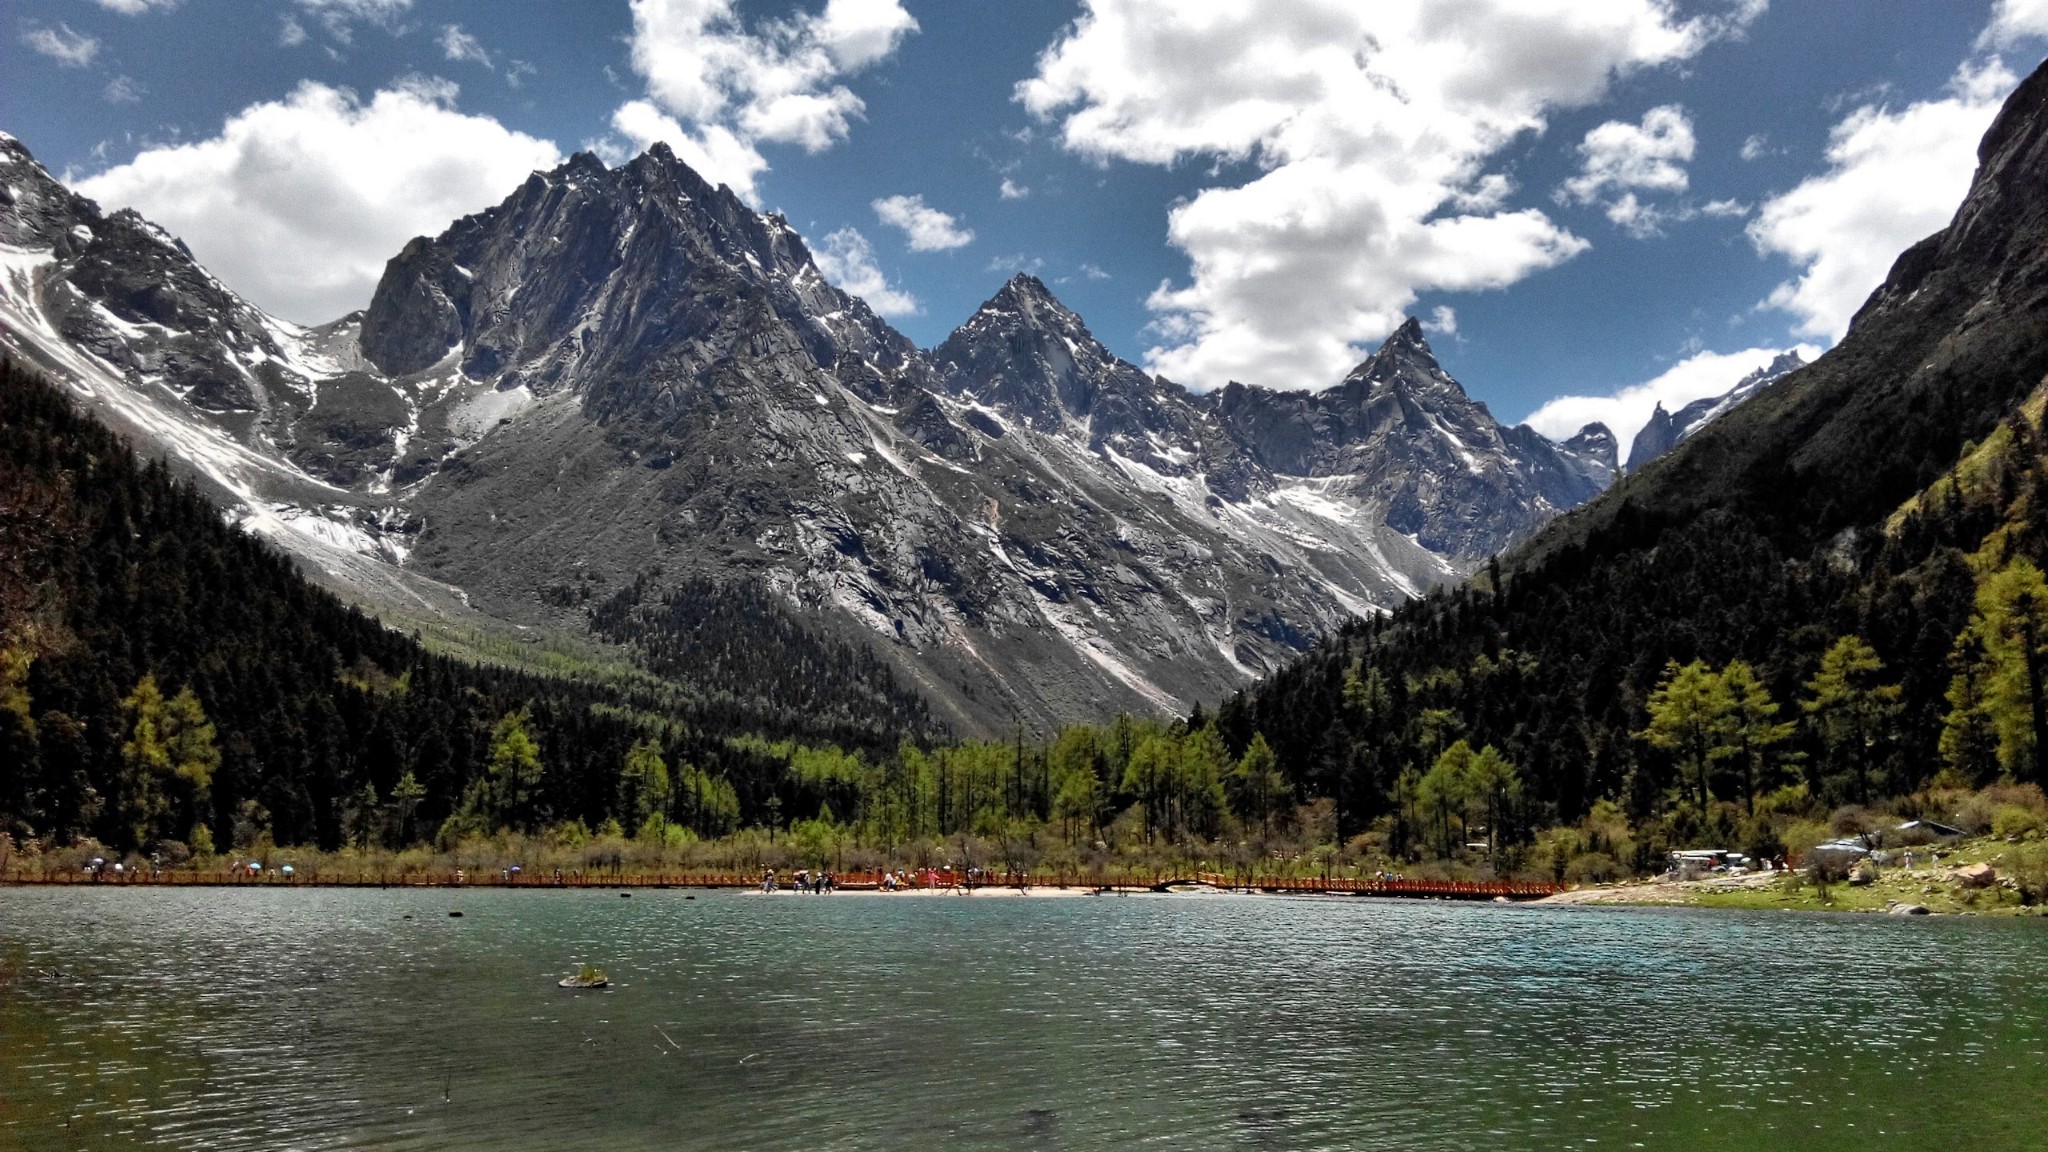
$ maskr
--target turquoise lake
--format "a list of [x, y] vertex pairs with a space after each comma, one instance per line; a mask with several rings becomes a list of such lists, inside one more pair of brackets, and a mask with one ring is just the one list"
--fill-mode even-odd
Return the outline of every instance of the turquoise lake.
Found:
[[[1548, 1149], [2038, 1149], [2048, 1146], [2048, 922], [1181, 895], [1028, 900], [649, 891], [98, 890], [0, 889], [0, 1149]], [[554, 982], [584, 961], [604, 966], [615, 982], [603, 992], [561, 991]]]

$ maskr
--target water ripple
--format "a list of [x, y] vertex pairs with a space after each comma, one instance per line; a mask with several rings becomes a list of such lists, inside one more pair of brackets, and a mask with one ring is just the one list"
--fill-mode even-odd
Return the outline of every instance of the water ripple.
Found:
[[[1253, 898], [955, 901], [844, 895], [815, 899], [651, 893], [627, 903], [588, 892], [0, 891], [0, 1148], [1013, 1149], [1102, 1148], [1470, 1149], [1566, 1146], [1788, 1148], [1936, 1141], [1988, 1149], [2036, 1147], [2043, 1089], [2048, 933], [2034, 923]], [[607, 993], [565, 994], [552, 980], [588, 960], [615, 976]]]

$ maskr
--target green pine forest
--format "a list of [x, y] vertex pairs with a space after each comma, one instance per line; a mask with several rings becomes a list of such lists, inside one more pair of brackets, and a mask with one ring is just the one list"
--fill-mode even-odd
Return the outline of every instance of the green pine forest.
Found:
[[0, 366], [0, 829], [16, 846], [87, 844], [176, 861], [293, 845], [326, 852], [499, 845], [505, 853], [606, 843], [652, 860], [722, 866], [803, 859], [871, 865], [979, 857], [1018, 869], [1135, 860], [1242, 869], [1390, 867], [1443, 875], [1519, 875], [1596, 880], [1661, 869], [1667, 849], [1711, 845], [1777, 856], [1888, 815], [1918, 814], [2016, 834], [2041, 830], [2048, 741], [2048, 461], [2039, 392], [1952, 460], [1920, 462], [1932, 481], [1885, 518], [1802, 545], [1800, 534], [1730, 512], [1661, 516], [1630, 504], [1540, 554], [1343, 630], [1267, 681], [1182, 719], [1134, 718], [985, 742], [950, 740], [875, 657], [805, 628], [755, 590], [642, 581], [586, 609], [593, 633], [633, 650], [653, 677], [605, 683], [479, 665], [436, 653], [308, 584], [277, 551], [225, 524], [201, 494], [76, 410], [58, 388], [11, 364]]

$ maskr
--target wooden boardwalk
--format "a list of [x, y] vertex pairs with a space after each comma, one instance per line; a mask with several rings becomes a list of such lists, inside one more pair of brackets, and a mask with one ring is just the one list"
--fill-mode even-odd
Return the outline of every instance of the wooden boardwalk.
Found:
[[[567, 870], [542, 874], [522, 871], [365, 873], [304, 872], [286, 876], [271, 868], [255, 874], [245, 871], [176, 869], [151, 872], [114, 873], [9, 871], [0, 874], [0, 884], [39, 886], [311, 888], [632, 889], [755, 889], [762, 886], [762, 874], [695, 872], [657, 874]], [[1197, 887], [1229, 892], [1468, 900], [1529, 900], [1564, 891], [1564, 885], [1513, 881], [1454, 881], [1377, 877], [1293, 877], [1196, 873], [1032, 873], [1024, 876], [980, 872], [971, 878], [955, 870], [905, 870], [902, 875], [905, 888], [967, 891], [972, 889], [1045, 888], [1117, 892], [1164, 892]], [[842, 872], [834, 875], [838, 891], [877, 891], [885, 886], [882, 872]], [[775, 876], [779, 891], [794, 887], [794, 872], [782, 869]]]

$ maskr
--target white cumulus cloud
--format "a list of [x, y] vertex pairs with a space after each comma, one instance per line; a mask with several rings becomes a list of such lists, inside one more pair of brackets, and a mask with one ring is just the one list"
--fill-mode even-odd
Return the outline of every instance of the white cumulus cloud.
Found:
[[295, 0], [297, 6], [318, 20], [332, 38], [344, 44], [352, 43], [353, 28], [357, 23], [367, 24], [395, 32], [400, 28], [400, 20], [411, 7], [413, 0]]
[[910, 293], [891, 287], [877, 264], [871, 244], [859, 230], [848, 227], [829, 233], [813, 250], [814, 260], [827, 279], [842, 290], [865, 301], [878, 314], [889, 317], [911, 315], [920, 311], [920, 304]]
[[255, 104], [234, 115], [211, 139], [145, 150], [133, 160], [80, 182], [76, 188], [109, 208], [132, 207], [186, 241], [200, 261], [238, 292], [270, 311], [299, 322], [321, 322], [366, 305], [386, 261], [415, 235], [438, 233], [456, 218], [499, 202], [531, 171], [561, 162], [556, 145], [507, 129], [489, 117], [464, 114], [454, 106], [455, 84], [415, 79], [362, 100], [347, 91], [307, 81], [282, 100]]
[[1614, 224], [1633, 237], [1643, 239], [1661, 234], [1663, 223], [1672, 215], [1660, 207], [1642, 202], [1633, 191], [1624, 194], [1607, 205], [1603, 214]]
[[139, 102], [148, 90], [141, 83], [126, 75], [117, 75], [104, 88], [102, 94], [105, 101], [111, 104], [126, 104]]
[[632, 61], [647, 83], [648, 96], [619, 109], [613, 127], [641, 148], [652, 140], [636, 133], [659, 129], [676, 153], [697, 168], [693, 155], [725, 166], [699, 172], [752, 200], [757, 176], [769, 166], [757, 147], [764, 143], [794, 144], [816, 153], [845, 138], [866, 105], [841, 79], [885, 59], [917, 24], [898, 0], [828, 0], [823, 11], [777, 20], [744, 21], [734, 0], [633, 0]]
[[39, 26], [28, 26], [21, 35], [22, 42], [38, 53], [56, 60], [62, 67], [84, 67], [90, 65], [101, 47], [99, 39], [71, 30], [68, 25], [61, 23], [54, 28]]
[[443, 26], [439, 39], [445, 60], [457, 62], [475, 62], [488, 69], [493, 67], [492, 59], [479, 40], [454, 23]]
[[1641, 201], [1637, 192], [1673, 193], [1686, 191], [1690, 183], [1685, 166], [1695, 156], [1696, 140], [1692, 122], [1680, 105], [1665, 105], [1649, 109], [1638, 124], [1610, 120], [1589, 131], [1578, 147], [1581, 164], [1579, 174], [1565, 181], [1556, 195], [1560, 203], [1589, 204], [1607, 195], [1606, 216], [1638, 239], [1656, 234], [1668, 212]]
[[896, 195], [873, 200], [871, 206], [882, 223], [904, 231], [912, 251], [934, 251], [954, 249], [970, 244], [975, 236], [972, 230], [961, 227], [954, 216], [925, 205], [922, 195]]
[[767, 168], [767, 161], [751, 143], [724, 125], [710, 124], [692, 132], [648, 100], [629, 101], [613, 113], [612, 128], [630, 143], [630, 147], [607, 147], [604, 141], [594, 142], [598, 152], [610, 163], [620, 163], [657, 141], [667, 142], [683, 162], [711, 182], [726, 184], [744, 199], [754, 198], [756, 177]]
[[2048, 0], [1998, 0], [1991, 19], [1978, 41], [1979, 47], [2009, 47], [2026, 38], [2048, 38]]
[[1780, 285], [1764, 303], [1795, 315], [1797, 335], [1839, 341], [1856, 310], [1884, 278], [1900, 251], [1947, 225], [1964, 196], [1976, 165], [1976, 147], [2017, 78], [1995, 59], [1958, 70], [1946, 97], [1912, 103], [1901, 109], [1872, 103], [1855, 109], [1833, 127], [1826, 153], [1827, 170], [1762, 203], [1747, 232], [1760, 252], [1786, 256], [1800, 269], [1798, 276]]
[[1251, 178], [1207, 188], [1170, 211], [1167, 236], [1191, 261], [1188, 283], [1163, 285], [1149, 298], [1163, 342], [1146, 355], [1152, 369], [1197, 387], [1214, 387], [1232, 379], [1283, 387], [1327, 386], [1399, 322], [1421, 292], [1500, 288], [1573, 257], [1587, 245], [1536, 208], [1509, 208], [1510, 182], [1486, 166], [1512, 139], [1543, 128], [1552, 109], [1596, 103], [1617, 75], [1688, 58], [1718, 37], [1738, 33], [1763, 6], [1754, 0], [1683, 18], [1664, 0], [1374, 0], [1223, 0], [1192, 6], [1168, 0], [1086, 0], [1084, 12], [1043, 54], [1016, 96], [1035, 117], [1056, 124], [1064, 147], [1087, 158], [1165, 165], [1182, 161], [1251, 162]]
[[[1619, 438], [1623, 454], [1629, 452], [1634, 435], [1647, 423], [1658, 403], [1671, 413], [1693, 401], [1725, 394], [1747, 375], [1766, 366], [1789, 348], [1753, 348], [1731, 353], [1698, 352], [1682, 360], [1653, 379], [1620, 388], [1610, 395], [1571, 395], [1554, 398], [1532, 413], [1526, 422], [1543, 435], [1563, 441], [1591, 422], [1603, 423]], [[1810, 362], [1821, 350], [1808, 344], [1796, 348]]]
[[178, 6], [180, 0], [93, 0], [100, 7], [126, 16], [138, 16], [153, 10], [169, 10]]

